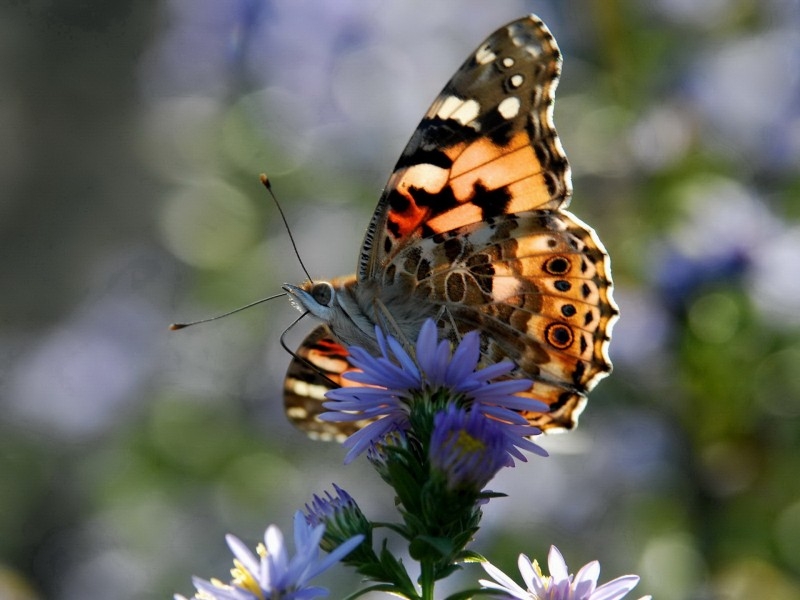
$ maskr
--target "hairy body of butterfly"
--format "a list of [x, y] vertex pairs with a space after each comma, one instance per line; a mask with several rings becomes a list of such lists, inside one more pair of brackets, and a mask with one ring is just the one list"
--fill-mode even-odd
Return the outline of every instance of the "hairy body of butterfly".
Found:
[[540, 19], [532, 15], [513, 22], [493, 33], [462, 65], [431, 106], [400, 157], [368, 226], [355, 275], [322, 282], [283, 286], [299, 307], [324, 322], [306, 338], [289, 368], [285, 386], [285, 404], [290, 420], [314, 438], [341, 439], [360, 425], [317, 421], [326, 389], [347, 383], [341, 375], [351, 369], [344, 345], [358, 345], [377, 352], [374, 330], [376, 324], [402, 341], [415, 340], [424, 319], [435, 318], [441, 338], [457, 341], [467, 330], [480, 330], [482, 361], [487, 364], [510, 358], [517, 366], [514, 375], [535, 381], [528, 394], [550, 405], [549, 413], [526, 413], [527, 420], [545, 430], [574, 428], [589, 391], [612, 369], [607, 350], [618, 309], [613, 300], [608, 254], [592, 229], [566, 210], [572, 192], [569, 166], [552, 121], [553, 98], [561, 67], [561, 54], [551, 33]]

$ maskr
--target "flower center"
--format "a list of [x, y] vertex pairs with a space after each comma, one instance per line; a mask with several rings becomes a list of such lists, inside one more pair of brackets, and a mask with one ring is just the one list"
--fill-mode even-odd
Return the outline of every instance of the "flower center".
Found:
[[[234, 559], [235, 568], [231, 569], [232, 580], [232, 584], [237, 587], [244, 589], [251, 593], [257, 598], [263, 600], [264, 598], [261, 586], [253, 575], [238, 559]], [[258, 549], [260, 555], [263, 545], [260, 545]], [[265, 547], [263, 552], [266, 553]]]
[[480, 453], [486, 450], [486, 445], [481, 441], [472, 436], [464, 430], [460, 430], [457, 434], [457, 438], [454, 445], [460, 452], [462, 456], [473, 454]]

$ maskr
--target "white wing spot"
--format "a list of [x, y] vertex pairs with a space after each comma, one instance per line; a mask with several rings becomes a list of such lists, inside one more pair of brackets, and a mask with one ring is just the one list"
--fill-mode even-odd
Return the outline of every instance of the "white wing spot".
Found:
[[518, 88], [523, 84], [524, 80], [524, 76], [520, 74], [516, 74], [512, 76], [511, 75], [510, 82], [511, 86], [515, 88]]
[[[290, 388], [292, 392], [300, 396], [307, 397], [317, 400], [325, 400], [325, 392], [329, 391], [325, 386], [310, 384], [304, 381], [294, 379]], [[304, 414], [297, 413], [300, 418], [303, 418]], [[305, 408], [302, 413], [306, 413]]]
[[497, 58], [496, 54], [493, 52], [488, 44], [485, 44], [476, 51], [475, 56], [476, 61], [480, 64], [484, 65], [493, 61]]
[[534, 59], [538, 59], [543, 53], [538, 47], [532, 46], [526, 46], [525, 49], [526, 52], [531, 55]]
[[480, 113], [480, 105], [476, 100], [473, 99], [464, 101], [463, 104], [450, 114], [449, 118], [457, 121], [463, 125], [467, 125], [478, 117]]
[[502, 63], [505, 68], [511, 68], [515, 63], [514, 59], [511, 57], [507, 57], [503, 59]]
[[516, 277], [512, 276], [495, 276], [492, 280], [492, 298], [494, 302], [503, 302], [518, 294], [520, 290], [520, 284]]
[[504, 99], [498, 106], [497, 110], [504, 119], [510, 120], [517, 116], [519, 112], [521, 104], [519, 98], [513, 96]]
[[444, 187], [448, 180], [449, 170], [426, 163], [421, 163], [407, 168], [403, 177], [403, 181], [400, 185], [400, 189], [404, 191], [413, 186], [418, 189], [422, 189], [429, 193], [434, 194], [439, 193]]
[[297, 406], [292, 407], [286, 407], [286, 415], [290, 418], [296, 420], [305, 420], [308, 418], [309, 414], [305, 408]]
[[444, 120], [449, 119], [454, 111], [462, 105], [463, 100], [454, 96], [449, 96], [441, 102], [441, 104], [436, 114], [436, 116]]

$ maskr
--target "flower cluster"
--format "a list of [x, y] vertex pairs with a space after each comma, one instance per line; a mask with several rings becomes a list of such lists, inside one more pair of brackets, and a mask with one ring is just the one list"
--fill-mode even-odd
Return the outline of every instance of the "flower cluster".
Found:
[[[620, 600], [639, 582], [635, 575], [623, 576], [598, 587], [599, 563], [590, 562], [571, 577], [561, 554], [552, 546], [549, 556], [550, 576], [543, 575], [537, 563], [521, 554], [519, 566], [526, 588], [520, 586], [484, 558], [466, 549], [478, 530], [483, 506], [492, 498], [503, 495], [483, 489], [501, 469], [527, 459], [523, 451], [548, 456], [531, 438], [541, 433], [522, 416], [523, 411], [545, 412], [547, 405], [517, 393], [529, 391], [533, 382], [513, 377], [514, 363], [504, 362], [480, 368], [479, 333], [471, 332], [453, 349], [448, 341], [438, 341], [435, 323], [426, 320], [412, 349], [376, 328], [378, 357], [357, 346], [348, 348], [351, 362], [358, 370], [345, 375], [356, 385], [328, 391], [323, 419], [334, 422], [365, 421], [369, 423], [345, 441], [347, 464], [366, 451], [368, 460], [395, 492], [395, 504], [402, 521], [395, 523], [371, 523], [350, 494], [334, 484], [334, 491], [315, 496], [295, 518], [295, 555], [290, 558], [279, 530], [271, 525], [255, 555], [233, 536], [226, 538], [235, 558], [230, 583], [194, 578], [198, 600], [305, 600], [327, 594], [327, 589], [310, 585], [311, 579], [338, 561], [355, 568], [371, 584], [351, 597], [375, 591], [413, 600], [432, 600], [435, 583], [470, 562], [480, 562], [493, 580], [480, 580], [481, 587], [460, 592], [450, 598], [465, 599], [479, 594], [524, 600]], [[419, 564], [420, 576], [414, 581], [384, 538], [379, 553], [373, 549], [373, 534], [383, 526], [407, 541], [407, 554]], [[330, 554], [320, 559], [320, 548]]]
[[437, 340], [437, 328], [432, 320], [427, 320], [420, 330], [413, 359], [396, 339], [386, 336], [377, 326], [375, 332], [381, 355], [377, 357], [358, 347], [350, 347], [350, 362], [360, 370], [346, 373], [345, 377], [362, 385], [335, 389], [325, 394], [329, 401], [323, 405], [330, 411], [320, 416], [322, 420], [338, 422], [376, 419], [344, 442], [349, 451], [344, 462], [349, 462], [372, 445], [379, 443], [390, 432], [429, 429], [431, 425], [428, 421], [438, 412], [452, 406], [467, 408], [504, 425], [498, 430], [505, 442], [499, 452], [524, 461], [520, 448], [543, 456], [547, 453], [527, 437], [541, 434], [540, 430], [528, 424], [521, 411], [546, 412], [549, 408], [542, 402], [515, 394], [531, 389], [532, 381], [525, 379], [508, 379], [493, 381], [509, 374], [516, 366], [508, 360], [478, 370], [480, 356], [480, 340], [477, 332], [468, 332], [451, 355], [450, 342]]

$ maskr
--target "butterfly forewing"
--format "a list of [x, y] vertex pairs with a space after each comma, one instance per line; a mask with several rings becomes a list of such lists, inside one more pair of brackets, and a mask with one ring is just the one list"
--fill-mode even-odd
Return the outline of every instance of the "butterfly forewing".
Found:
[[537, 16], [528, 16], [496, 31], [467, 58], [433, 103], [403, 152], [388, 182], [368, 229], [359, 263], [359, 278], [363, 280], [376, 276], [398, 250], [416, 238], [443, 232], [499, 215], [526, 210], [556, 208], [566, 203], [571, 193], [569, 165], [553, 126], [552, 115], [553, 99], [561, 68], [561, 54], [551, 33]]

